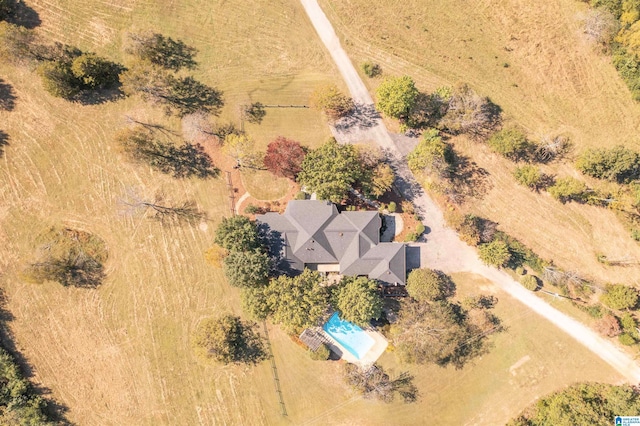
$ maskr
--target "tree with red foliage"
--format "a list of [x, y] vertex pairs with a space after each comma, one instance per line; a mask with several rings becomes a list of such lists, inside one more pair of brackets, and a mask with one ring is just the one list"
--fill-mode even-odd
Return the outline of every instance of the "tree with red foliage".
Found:
[[294, 180], [301, 169], [301, 164], [306, 154], [306, 150], [301, 146], [299, 142], [279, 136], [267, 146], [267, 150], [264, 159], [264, 166], [271, 172], [278, 176], [282, 176]]

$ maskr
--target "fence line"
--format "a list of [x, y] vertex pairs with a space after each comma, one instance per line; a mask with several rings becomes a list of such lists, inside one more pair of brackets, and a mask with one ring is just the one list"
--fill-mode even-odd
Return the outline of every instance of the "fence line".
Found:
[[267, 348], [270, 361], [275, 388], [276, 393], [278, 397], [279, 402], [282, 416], [287, 416], [287, 413], [283, 398], [282, 392], [280, 386], [280, 382], [278, 376], [277, 369], [271, 346], [266, 321], [263, 321], [264, 332], [266, 337]]
[[227, 187], [229, 191], [230, 207], [231, 212], [232, 216], [235, 216], [235, 194], [234, 189], [232, 183], [231, 172], [227, 171], [226, 170], [227, 182]]

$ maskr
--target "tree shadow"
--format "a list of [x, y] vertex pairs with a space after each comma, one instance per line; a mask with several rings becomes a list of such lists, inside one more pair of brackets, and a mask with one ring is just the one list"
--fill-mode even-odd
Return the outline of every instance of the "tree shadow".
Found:
[[0, 158], [2, 158], [4, 154], [4, 148], [9, 145], [9, 135], [3, 131], [1, 129], [0, 132]]
[[110, 88], [95, 90], [84, 90], [73, 100], [83, 105], [98, 105], [119, 100], [125, 98], [125, 94], [121, 90], [121, 85], [118, 83], [117, 85]]
[[334, 124], [334, 126], [338, 131], [348, 133], [353, 128], [365, 129], [374, 127], [380, 118], [380, 115], [373, 104], [368, 104], [356, 103], [352, 111], [345, 116], [337, 120]]
[[30, 29], [38, 27], [41, 23], [39, 15], [35, 10], [26, 4], [21, 0], [12, 1], [13, 5], [13, 11], [8, 17], [7, 15], [6, 21], [12, 24]]
[[0, 79], [0, 109], [7, 111], [12, 111], [15, 107], [15, 103], [16, 99], [15, 92], [13, 88], [10, 84], [4, 82], [4, 80]]
[[491, 188], [491, 184], [488, 178], [490, 174], [487, 170], [479, 166], [468, 157], [454, 151], [453, 156], [452, 166], [449, 171], [448, 178], [450, 184], [446, 190], [446, 192], [451, 201], [457, 204], [463, 204], [468, 198], [482, 198]]

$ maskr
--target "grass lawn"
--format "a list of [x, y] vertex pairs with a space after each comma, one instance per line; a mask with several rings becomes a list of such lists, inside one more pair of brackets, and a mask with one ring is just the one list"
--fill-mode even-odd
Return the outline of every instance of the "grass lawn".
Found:
[[[621, 143], [639, 151], [640, 104], [632, 100], [629, 92], [611, 63], [611, 58], [587, 43], [582, 34], [582, 21], [587, 7], [585, 3], [571, 0], [553, 0], [538, 4], [523, 0], [452, 0], [408, 0], [399, 7], [394, 2], [357, 0], [348, 1], [320, 0], [321, 4], [337, 31], [356, 66], [368, 59], [378, 63], [386, 75], [412, 75], [422, 91], [431, 91], [440, 86], [464, 82], [502, 107], [506, 121], [516, 123], [535, 139], [548, 134], [562, 134], [570, 138], [575, 147], [573, 155], [588, 147], [612, 146]], [[514, 165], [492, 153], [485, 147], [462, 138], [454, 138], [453, 144], [489, 172], [490, 189], [483, 199], [471, 201], [467, 207], [470, 211], [498, 222], [502, 229], [520, 239], [545, 258], [553, 259], [557, 265], [603, 281], [638, 283], [640, 265], [610, 267], [596, 262], [596, 254], [601, 253], [612, 259], [640, 260], [640, 246], [634, 242], [612, 212], [587, 206], [563, 205], [545, 195], [538, 195], [518, 186], [511, 175]], [[544, 171], [562, 176], [579, 174], [567, 165], [553, 165]], [[370, 79], [362, 77], [373, 90], [382, 78]]]

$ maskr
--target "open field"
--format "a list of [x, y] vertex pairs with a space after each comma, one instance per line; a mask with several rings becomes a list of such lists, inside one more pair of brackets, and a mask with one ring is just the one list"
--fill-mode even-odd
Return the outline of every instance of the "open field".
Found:
[[[439, 86], [467, 82], [478, 92], [489, 97], [503, 108], [505, 119], [521, 126], [535, 139], [547, 134], [563, 134], [570, 138], [577, 152], [587, 147], [610, 146], [620, 143], [639, 150], [640, 105], [632, 100], [629, 92], [606, 56], [585, 41], [581, 31], [581, 20], [587, 7], [584, 3], [570, 0], [556, 0], [540, 4], [519, 0], [429, 1], [409, 0], [400, 8], [389, 2], [356, 0], [347, 1], [322, 0], [321, 4], [343, 40], [343, 44], [356, 65], [366, 60], [378, 62], [387, 75], [407, 74], [414, 77], [420, 90], [431, 91]], [[597, 263], [596, 252], [617, 260], [640, 261], [640, 248], [618, 222], [612, 212], [587, 206], [561, 205], [545, 195], [537, 195], [517, 185], [511, 175], [514, 165], [462, 138], [453, 141], [457, 148], [488, 170], [490, 189], [483, 199], [469, 202], [469, 210], [500, 223], [502, 229], [520, 239], [544, 257], [552, 259], [563, 268], [577, 270], [583, 275], [601, 280], [635, 283], [640, 275], [640, 266], [610, 267]], [[564, 165], [551, 165], [547, 171], [561, 176], [576, 173]], [[365, 79], [372, 90], [381, 79]]]
[[[127, 124], [126, 115], [141, 121], [159, 123], [179, 132], [179, 121], [134, 98], [92, 106], [83, 106], [47, 96], [33, 72], [0, 65], [0, 76], [16, 90], [16, 108], [10, 112], [0, 111], [0, 126], [11, 138], [0, 159], [0, 285], [7, 294], [7, 308], [15, 318], [10, 323], [17, 347], [34, 369], [33, 380], [51, 391], [54, 398], [69, 408], [68, 419], [79, 424], [275, 424], [281, 419], [268, 363], [249, 369], [238, 367], [219, 368], [202, 364], [192, 354], [189, 336], [200, 318], [226, 312], [240, 313], [238, 294], [226, 284], [221, 272], [206, 264], [202, 253], [212, 244], [213, 230], [220, 217], [228, 212], [228, 194], [223, 178], [204, 181], [174, 179], [151, 171], [148, 167], [130, 164], [118, 153], [112, 139], [115, 132]], [[149, 2], [51, 1], [30, 1], [43, 23], [37, 30], [46, 39], [69, 43], [125, 63], [121, 48], [127, 30], [155, 29], [199, 48], [197, 78], [224, 91], [226, 106], [219, 121], [238, 120], [240, 105], [254, 100], [269, 104], [305, 104], [315, 85], [334, 80], [334, 69], [303, 19], [296, 1], [183, 2], [180, 8], [172, 1]], [[78, 290], [53, 284], [29, 285], [18, 280], [17, 273], [32, 258], [34, 237], [52, 224], [62, 224], [96, 233], [108, 243], [107, 281], [98, 290]], [[261, 149], [284, 129], [307, 145], [321, 144], [330, 133], [319, 113], [307, 109], [270, 109], [262, 126], [247, 125]], [[150, 199], [160, 192], [175, 202], [194, 199], [211, 220], [185, 227], [164, 225], [124, 208], [129, 191]], [[294, 28], [298, 36], [293, 38], [288, 33]]]

